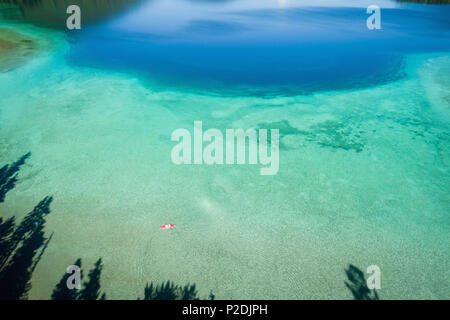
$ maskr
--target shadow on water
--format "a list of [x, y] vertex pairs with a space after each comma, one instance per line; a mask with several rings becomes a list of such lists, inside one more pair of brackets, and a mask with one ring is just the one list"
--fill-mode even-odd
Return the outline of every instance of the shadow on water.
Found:
[[[67, 282], [69, 279], [70, 275], [69, 273], [65, 273], [58, 284], [57, 284], [52, 293], [51, 298], [53, 300], [77, 300], [79, 296], [79, 292], [76, 290], [69, 290], [67, 286]], [[82, 264], [81, 259], [77, 259], [74, 264], [75, 265], [81, 268]], [[80, 281], [83, 277], [83, 274], [82, 269], [80, 275]]]
[[363, 272], [358, 268], [350, 264], [347, 270], [345, 270], [348, 280], [349, 281], [345, 281], [345, 284], [350, 291], [353, 295], [355, 300], [379, 300], [378, 294], [376, 290], [372, 290], [367, 287], [367, 283]]
[[66, 19], [69, 16], [66, 11], [69, 5], [77, 5], [82, 9], [83, 23], [87, 24], [96, 23], [125, 10], [134, 4], [141, 2], [143, 0], [60, 0], [56, 1], [44, 0], [0, 0], [0, 18], [11, 20], [25, 21], [55, 28], [62, 29], [66, 29]]
[[[51, 296], [52, 300], [106, 300], [106, 294], [101, 292], [101, 287], [100, 280], [103, 267], [102, 259], [100, 258], [95, 264], [94, 268], [89, 271], [88, 277], [88, 281], [84, 282], [83, 287], [78, 290], [68, 288], [68, 281], [71, 282], [70, 278], [74, 273], [65, 273], [62, 277], [59, 283], [55, 287]], [[161, 283], [159, 286], [153, 283], [147, 284], [144, 290], [144, 295], [143, 300], [200, 300], [195, 284], [188, 284], [184, 286], [175, 285], [173, 282], [168, 281], [165, 283]], [[83, 278], [82, 262], [80, 258], [73, 263], [80, 268], [80, 282]], [[215, 296], [211, 292], [209, 296], [209, 300], [214, 300]]]
[[[103, 267], [102, 259], [100, 257], [95, 264], [93, 269], [90, 270], [88, 274], [88, 280], [83, 283], [83, 288], [79, 290], [73, 289], [68, 289], [68, 282], [72, 274], [68, 273], [65, 273], [58, 284], [55, 287], [51, 296], [52, 300], [106, 300], [106, 295], [100, 291], [100, 280], [101, 274]], [[80, 268], [80, 282], [83, 278], [82, 263], [81, 259], [77, 259], [74, 264]]]
[[6, 165], [0, 168], [0, 203], [5, 201], [4, 200], [7, 192], [14, 188], [17, 181], [17, 175], [20, 168], [31, 155], [31, 153], [27, 153], [21, 157], [15, 162], [9, 165]]
[[[144, 290], [144, 296], [143, 300], [200, 300], [195, 284], [182, 286], [175, 285], [173, 282], [168, 281], [165, 283], [161, 283], [160, 285], [156, 285], [153, 283], [147, 284]], [[209, 298], [210, 300], [214, 300], [215, 297], [211, 291]]]
[[100, 281], [101, 273], [103, 268], [102, 259], [100, 258], [95, 264], [94, 268], [89, 271], [88, 277], [88, 281], [84, 283], [84, 286], [79, 295], [79, 300], [105, 300], [106, 297], [105, 294], [100, 292]]
[[[52, 197], [46, 197], [28, 213], [17, 227], [14, 216], [4, 221], [0, 216], [0, 300], [13, 299], [25, 299], [31, 287], [30, 283], [32, 274], [46, 249], [51, 239], [53, 234], [47, 238], [44, 231], [45, 223], [45, 216], [51, 212], [50, 205], [53, 199]], [[20, 168], [32, 154], [28, 153], [12, 164], [2, 167], [0, 177], [1, 202], [3, 202], [7, 192], [13, 189], [18, 179], [18, 172]]]

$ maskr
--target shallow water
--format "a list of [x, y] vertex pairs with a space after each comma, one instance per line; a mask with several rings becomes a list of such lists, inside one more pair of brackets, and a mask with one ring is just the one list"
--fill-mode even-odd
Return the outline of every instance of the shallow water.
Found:
[[[350, 262], [363, 269], [374, 264], [382, 268], [381, 298], [448, 299], [449, 260], [450, 156], [450, 69], [448, 7], [382, 2], [382, 32], [365, 30], [367, 1], [355, 1], [336, 8], [327, 3], [299, 9], [295, 1], [226, 1], [214, 4], [198, 1], [173, 1], [170, 7], [162, 1], [145, 1], [141, 5], [73, 33], [24, 24], [1, 22], [17, 31], [52, 40], [55, 46], [19, 69], [0, 74], [0, 164], [11, 162], [30, 150], [33, 156], [21, 171], [19, 183], [0, 207], [5, 216], [22, 216], [46, 195], [53, 195], [52, 212], [47, 219], [46, 231], [55, 233], [34, 274], [30, 298], [48, 298], [67, 266], [80, 257], [88, 269], [98, 257], [103, 257], [102, 288], [109, 298], [134, 299], [141, 295], [146, 282], [172, 280], [178, 283], [196, 283], [203, 297], [212, 290], [217, 299], [285, 299], [352, 298], [344, 283], [344, 269]], [[194, 120], [202, 120], [205, 128], [281, 128], [280, 172], [274, 176], [259, 176], [259, 166], [175, 166], [170, 159], [172, 130], [192, 127]], [[160, 231], [158, 226], [175, 222], [178, 227], [168, 232]]]

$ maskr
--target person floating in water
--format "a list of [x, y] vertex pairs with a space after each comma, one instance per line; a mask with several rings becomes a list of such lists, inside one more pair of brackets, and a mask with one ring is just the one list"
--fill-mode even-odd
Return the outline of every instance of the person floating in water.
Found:
[[174, 225], [176, 224], [167, 224], [159, 227], [161, 228], [159, 229], [170, 229], [176, 226]]

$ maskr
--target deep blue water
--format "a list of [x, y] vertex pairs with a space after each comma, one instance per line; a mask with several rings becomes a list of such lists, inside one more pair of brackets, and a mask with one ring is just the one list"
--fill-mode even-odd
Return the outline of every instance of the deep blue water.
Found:
[[419, 52], [450, 51], [450, 5], [436, 5], [401, 4], [394, 8], [381, 8], [382, 30], [369, 30], [366, 26], [366, 7], [281, 7], [277, 5], [258, 7], [257, 2], [244, 0], [214, 3], [202, 2], [190, 2], [183, 8], [183, 0], [161, 6], [159, 1], [149, 1], [107, 21], [86, 28], [72, 36], [76, 38], [68, 57], [73, 64], [138, 72], [143, 73], [164, 86], [176, 86], [189, 87], [211, 91], [232, 91], [292, 94], [370, 86], [398, 79], [403, 76], [403, 59], [405, 54]]

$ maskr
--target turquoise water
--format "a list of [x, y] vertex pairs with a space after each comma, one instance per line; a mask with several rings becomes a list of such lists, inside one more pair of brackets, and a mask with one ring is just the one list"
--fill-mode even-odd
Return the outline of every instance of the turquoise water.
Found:
[[[293, 1], [228, 1], [212, 4], [194, 1], [147, 1], [75, 33], [4, 21], [0, 25], [45, 39], [51, 38], [54, 46], [20, 68], [0, 75], [0, 164], [9, 163], [30, 150], [33, 156], [20, 173], [20, 181], [0, 208], [7, 216], [22, 216], [47, 194], [55, 197], [46, 227], [53, 237], [34, 274], [30, 299], [47, 298], [67, 266], [80, 257], [88, 267], [99, 257], [103, 257], [102, 287], [108, 298], [134, 299], [142, 294], [146, 282], [172, 280], [178, 283], [196, 283], [203, 297], [212, 290], [218, 299], [287, 299], [352, 298], [344, 283], [344, 269], [350, 262], [364, 270], [370, 265], [379, 265], [382, 272], [381, 298], [449, 299], [449, 281], [450, 136], [450, 70], [448, 6], [401, 5], [390, 1], [382, 2], [382, 31], [365, 30], [367, 1], [349, 1], [336, 8], [334, 2], [320, 2], [312, 8]], [[172, 163], [170, 134], [177, 128], [192, 128], [193, 120], [201, 120], [206, 128], [280, 128], [280, 172], [274, 176], [259, 176], [259, 166], [177, 166]], [[158, 228], [168, 222], [178, 226], [167, 233]]]

